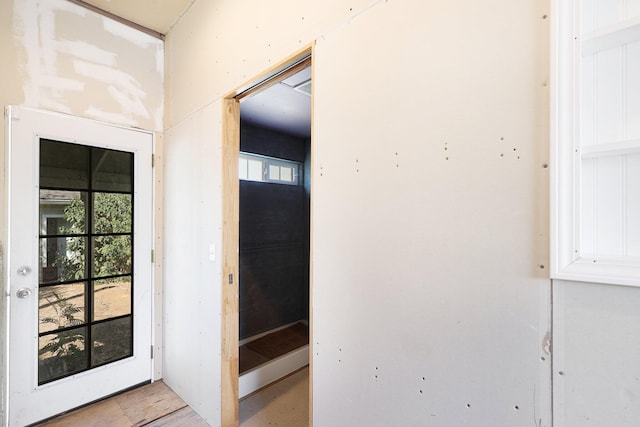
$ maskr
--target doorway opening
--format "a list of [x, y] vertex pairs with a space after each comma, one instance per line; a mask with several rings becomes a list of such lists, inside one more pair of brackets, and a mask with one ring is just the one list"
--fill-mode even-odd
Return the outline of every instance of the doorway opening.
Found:
[[224, 176], [223, 279], [222, 426], [237, 426], [239, 418], [238, 400], [249, 394], [302, 368], [309, 365], [310, 306], [311, 106], [311, 49], [307, 48], [268, 71], [248, 85], [226, 97], [224, 107], [224, 129], [223, 148]]

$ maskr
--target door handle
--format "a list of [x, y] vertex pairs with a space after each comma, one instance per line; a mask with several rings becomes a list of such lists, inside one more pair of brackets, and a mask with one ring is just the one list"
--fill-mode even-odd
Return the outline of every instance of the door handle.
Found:
[[24, 299], [30, 296], [32, 292], [30, 288], [20, 288], [20, 289], [16, 291], [16, 296], [19, 298]]

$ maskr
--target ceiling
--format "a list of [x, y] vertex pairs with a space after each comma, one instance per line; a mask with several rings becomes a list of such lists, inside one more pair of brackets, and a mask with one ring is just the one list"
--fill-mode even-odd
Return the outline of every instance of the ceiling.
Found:
[[195, 0], [83, 0], [75, 3], [81, 3], [83, 2], [138, 24], [162, 34], [167, 34], [171, 28], [186, 11]]
[[[243, 122], [309, 139], [311, 131], [311, 100], [310, 93], [304, 93], [298, 85], [311, 80], [311, 69], [307, 68], [272, 86], [265, 90], [243, 99], [241, 105], [241, 117]], [[195, 0], [68, 0], [80, 4], [84, 3], [102, 10], [152, 30], [163, 35], [168, 33]]]
[[308, 67], [269, 88], [249, 97], [241, 99], [241, 117], [242, 121], [261, 127], [278, 131], [302, 138], [309, 138], [311, 134], [311, 104], [310, 87], [304, 83], [310, 83], [311, 77], [311, 68]]

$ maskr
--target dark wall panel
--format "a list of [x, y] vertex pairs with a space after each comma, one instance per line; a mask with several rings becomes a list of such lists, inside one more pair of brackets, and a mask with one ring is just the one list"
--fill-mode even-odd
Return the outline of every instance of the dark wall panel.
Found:
[[[308, 320], [309, 276], [309, 197], [308, 184], [301, 186], [245, 181], [240, 181], [240, 277], [239, 290], [240, 340], [301, 319]], [[275, 132], [243, 125], [241, 129], [241, 151], [304, 162], [307, 155], [307, 141]]]
[[252, 126], [241, 122], [241, 135], [240, 150], [246, 152], [279, 158], [301, 162], [305, 162], [306, 150], [306, 145], [304, 139], [299, 138], [278, 132]]
[[301, 245], [304, 239], [305, 203], [304, 187], [298, 186], [248, 181], [240, 181], [240, 249], [253, 249], [264, 246], [270, 247], [281, 244], [296, 244]]
[[240, 265], [240, 305], [239, 309], [240, 321], [240, 338], [243, 339], [285, 324], [291, 323], [306, 317], [304, 301], [304, 289], [301, 285], [304, 281], [304, 256], [300, 246], [294, 246], [252, 251], [242, 251], [243, 261]]

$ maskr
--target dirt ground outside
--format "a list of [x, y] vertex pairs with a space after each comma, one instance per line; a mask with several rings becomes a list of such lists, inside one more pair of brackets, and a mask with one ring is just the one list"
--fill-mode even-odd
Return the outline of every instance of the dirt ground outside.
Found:
[[[75, 323], [84, 323], [88, 314], [85, 305], [84, 282], [75, 284], [59, 285], [41, 289], [39, 299], [39, 332], [46, 332], [71, 326]], [[122, 280], [118, 281], [96, 281], [94, 296], [94, 321], [125, 315], [131, 313], [131, 284], [129, 280]], [[40, 355], [41, 359], [51, 357], [50, 352]], [[40, 348], [44, 346], [47, 340], [42, 340]]]

